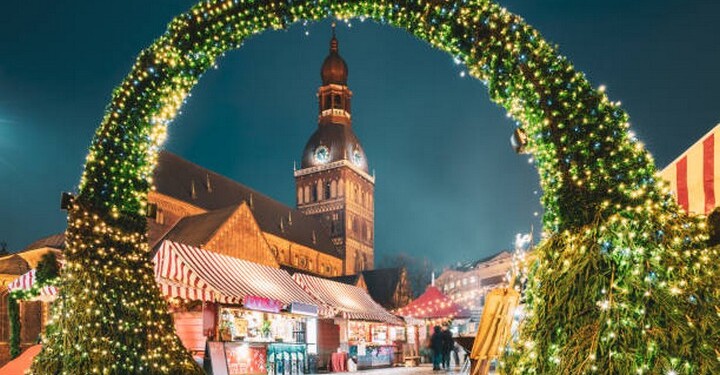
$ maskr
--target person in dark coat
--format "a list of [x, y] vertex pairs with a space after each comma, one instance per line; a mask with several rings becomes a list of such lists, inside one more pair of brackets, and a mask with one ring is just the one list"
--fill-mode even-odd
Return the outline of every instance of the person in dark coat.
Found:
[[432, 351], [433, 371], [439, 371], [442, 360], [444, 345], [443, 334], [441, 330], [440, 326], [434, 326], [434, 332], [430, 339], [430, 348]]
[[447, 370], [451, 369], [450, 368], [450, 354], [454, 348], [454, 340], [451, 332], [447, 326], [444, 326], [441, 332], [442, 338], [442, 367]]

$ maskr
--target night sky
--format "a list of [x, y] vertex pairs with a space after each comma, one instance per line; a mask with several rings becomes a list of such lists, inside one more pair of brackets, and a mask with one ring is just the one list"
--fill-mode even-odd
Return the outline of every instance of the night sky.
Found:
[[[376, 260], [399, 251], [426, 257], [440, 265], [483, 257], [511, 246], [515, 233], [539, 226], [540, 205], [537, 174], [525, 155], [515, 155], [508, 143], [514, 124], [489, 98], [481, 82], [460, 75], [463, 69], [448, 56], [400, 30], [367, 21], [351, 20], [351, 25], [339, 24], [340, 52], [350, 66], [349, 87], [354, 92], [353, 124], [376, 174]], [[68, 1], [8, 1], [0, 12], [0, 238], [13, 250], [20, 250], [35, 239], [63, 231], [65, 216], [59, 208], [60, 192], [76, 188], [87, 149], [113, 89], [128, 72], [137, 54], [163, 32], [168, 22], [195, 2], [178, 0]], [[633, 128], [663, 167], [720, 121], [720, 1], [510, 0], [501, 3], [527, 20], [587, 74], [593, 85], [606, 84], [610, 100], [620, 100], [631, 116]], [[315, 93], [320, 83], [319, 70], [328, 48], [330, 20], [305, 26], [298, 24], [286, 31], [267, 32], [247, 40], [244, 47], [219, 61], [219, 69], [206, 73], [170, 130], [166, 148], [196, 163], [230, 177], [290, 205], [294, 205], [293, 161], [299, 162], [304, 145], [316, 127], [317, 109]]]

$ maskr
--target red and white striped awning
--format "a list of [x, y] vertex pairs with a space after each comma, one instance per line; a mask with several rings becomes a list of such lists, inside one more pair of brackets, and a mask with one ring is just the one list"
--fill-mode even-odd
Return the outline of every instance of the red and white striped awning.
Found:
[[194, 288], [185, 285], [174, 281], [162, 278], [156, 278], [156, 281], [161, 290], [162, 294], [167, 298], [180, 298], [184, 300], [193, 300], [213, 302], [222, 297], [215, 295], [217, 294], [209, 290]]
[[400, 325], [404, 324], [402, 320], [389, 312], [373, 300], [369, 294], [361, 288], [354, 286], [334, 281], [297, 273], [293, 275], [293, 279], [318, 301], [329, 309], [335, 310], [335, 315], [339, 314], [344, 318], [354, 320], [372, 321]]
[[720, 191], [720, 160], [716, 160], [720, 154], [720, 123], [700, 139], [660, 172], [660, 177], [670, 183], [671, 190], [678, 203], [686, 212], [694, 214], [707, 214], [717, 206], [718, 200], [717, 195]]
[[316, 301], [298, 285], [286, 271], [170, 241], [163, 241], [154, 258], [156, 279], [161, 283], [161, 288], [172, 296], [184, 298], [210, 300], [231, 304], [242, 304], [245, 296], [266, 298], [278, 301], [287, 306], [293, 302], [316, 305]]
[[[36, 281], [36, 270], [32, 269], [11, 282], [7, 287], [10, 292], [19, 290], [28, 291], [32, 289]], [[56, 299], [58, 290], [55, 286], [48, 286], [46, 285], [39, 289], [39, 295], [29, 300], [36, 301], [41, 301], [48, 302]]]

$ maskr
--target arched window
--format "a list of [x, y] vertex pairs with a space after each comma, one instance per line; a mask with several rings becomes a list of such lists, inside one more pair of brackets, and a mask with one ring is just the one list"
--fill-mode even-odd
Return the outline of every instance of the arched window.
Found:
[[317, 202], [319, 197], [319, 185], [317, 184], [313, 184], [312, 193], [312, 202]]
[[331, 197], [333, 198], [337, 197], [337, 183], [334, 179], [331, 183], [330, 188], [331, 193]]
[[333, 108], [340, 109], [342, 109], [342, 99], [340, 95], [333, 95]]
[[326, 181], [325, 184], [323, 191], [324, 197], [324, 199], [330, 199], [331, 197], [331, 183], [330, 181]]
[[365, 255], [366, 254], [357, 254], [356, 257], [355, 268], [355, 272], [358, 273], [366, 269], [367, 259]]

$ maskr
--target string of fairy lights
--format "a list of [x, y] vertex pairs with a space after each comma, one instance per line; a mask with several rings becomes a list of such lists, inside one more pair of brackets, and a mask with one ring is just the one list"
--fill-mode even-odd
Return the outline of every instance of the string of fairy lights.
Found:
[[42, 351], [31, 369], [37, 374], [135, 373], [196, 374], [201, 372], [174, 333], [167, 307], [154, 281], [146, 235], [146, 199], [158, 153], [169, 125], [200, 78], [226, 52], [241, 46], [245, 38], [268, 29], [284, 29], [295, 22], [319, 20], [331, 16], [341, 19], [364, 18], [404, 29], [449, 54], [467, 67], [467, 74], [486, 83], [492, 100], [504, 107], [528, 136], [527, 150], [532, 153], [543, 191], [544, 223], [547, 234], [528, 277], [525, 301], [527, 313], [520, 336], [503, 360], [503, 372], [517, 374], [600, 373], [613, 374], [672, 373], [719, 374], [720, 322], [718, 314], [717, 260], [718, 249], [705, 247], [706, 231], [700, 220], [684, 216], [657, 178], [651, 156], [640, 142], [629, 135], [629, 116], [600, 89], [595, 89], [574, 66], [522, 19], [489, 0], [431, 0], [311, 0], [275, 1], [223, 0], [201, 2], [169, 23], [167, 32], [141, 53], [126, 78], [114, 92], [89, 150], [77, 197], [68, 213], [66, 264], [59, 283], [60, 293]]

